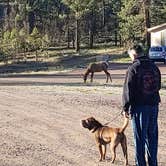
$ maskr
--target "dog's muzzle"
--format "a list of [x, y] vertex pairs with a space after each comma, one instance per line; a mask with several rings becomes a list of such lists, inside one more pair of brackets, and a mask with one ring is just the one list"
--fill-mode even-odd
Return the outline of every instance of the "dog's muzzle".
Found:
[[81, 123], [82, 121], [82, 125], [84, 128], [88, 128], [89, 127], [86, 121], [87, 120], [82, 120]]

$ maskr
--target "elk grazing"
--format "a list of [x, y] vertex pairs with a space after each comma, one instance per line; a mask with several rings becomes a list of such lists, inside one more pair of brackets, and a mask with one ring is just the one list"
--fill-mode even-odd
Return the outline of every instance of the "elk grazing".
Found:
[[106, 75], [106, 83], [108, 83], [108, 79], [110, 78], [111, 83], [112, 81], [111, 76], [109, 72], [108, 71], [108, 66], [109, 66], [108, 62], [101, 62], [97, 63], [93, 63], [89, 64], [84, 75], [83, 74], [84, 83], [86, 83], [87, 78], [90, 72], [91, 74], [91, 82], [93, 82], [93, 77], [95, 72], [100, 72], [104, 71]]

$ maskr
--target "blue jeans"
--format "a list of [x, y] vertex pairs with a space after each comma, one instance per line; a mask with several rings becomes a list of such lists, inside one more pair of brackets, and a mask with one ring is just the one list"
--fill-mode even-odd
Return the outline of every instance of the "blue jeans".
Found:
[[157, 166], [157, 162], [158, 142], [158, 121], [157, 123], [158, 116], [158, 112], [159, 108], [158, 105], [152, 106], [147, 105], [143, 106], [137, 106], [131, 107], [132, 119], [132, 124], [134, 136], [135, 152], [135, 158], [136, 166], [146, 166], [145, 153], [146, 150], [148, 161], [149, 166]]

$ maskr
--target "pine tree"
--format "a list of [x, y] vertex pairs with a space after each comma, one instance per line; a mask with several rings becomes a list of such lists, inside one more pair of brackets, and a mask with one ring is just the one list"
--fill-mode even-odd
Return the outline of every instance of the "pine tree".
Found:
[[122, 3], [121, 11], [119, 12], [120, 22], [120, 33], [122, 41], [126, 46], [132, 45], [134, 42], [139, 41], [143, 41], [144, 37], [144, 16], [141, 8], [140, 5], [137, 0], [123, 0]]
[[150, 7], [151, 11], [150, 9], [151, 21], [151, 26], [155, 26], [166, 22], [166, 1], [164, 0], [159, 0], [161, 1], [157, 0], [151, 0], [151, 9]]
[[88, 11], [89, 11], [92, 6], [94, 2], [94, 0], [63, 0], [63, 1], [71, 10], [74, 14], [76, 22], [75, 23], [75, 29], [76, 27], [75, 36], [75, 43], [76, 51], [79, 51], [80, 49], [80, 18]]

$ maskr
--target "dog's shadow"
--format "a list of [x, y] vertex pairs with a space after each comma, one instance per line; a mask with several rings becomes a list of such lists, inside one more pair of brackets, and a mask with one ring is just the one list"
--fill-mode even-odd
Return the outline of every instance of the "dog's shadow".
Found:
[[[110, 163], [113, 165], [118, 165], [116, 166], [124, 165], [124, 162], [119, 160], [115, 160], [114, 163], [111, 163], [111, 159], [110, 157], [106, 157], [106, 159], [101, 161], [98, 161], [98, 162], [103, 164], [104, 163]], [[136, 165], [130, 164], [126, 165], [129, 166], [134, 166]]]

